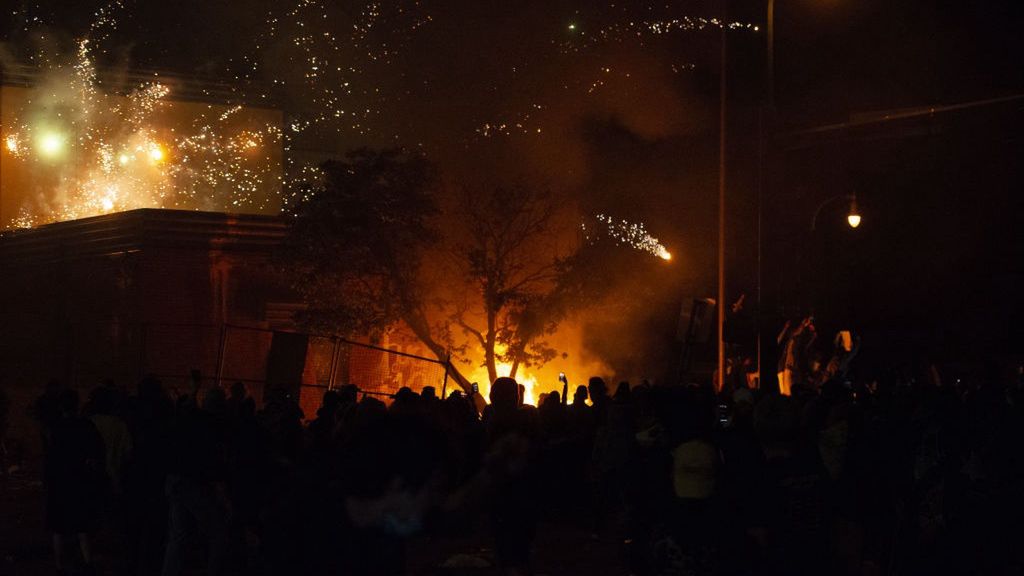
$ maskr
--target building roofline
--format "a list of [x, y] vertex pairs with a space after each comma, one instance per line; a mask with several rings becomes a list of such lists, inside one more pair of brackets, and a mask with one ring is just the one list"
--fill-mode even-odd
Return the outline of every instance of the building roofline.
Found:
[[35, 228], [6, 231], [0, 234], [0, 268], [21, 266], [40, 263], [106, 256], [155, 248], [185, 248], [228, 251], [267, 251], [280, 244], [287, 232], [288, 224], [281, 216], [158, 209], [139, 209], [128, 211], [44, 225]]

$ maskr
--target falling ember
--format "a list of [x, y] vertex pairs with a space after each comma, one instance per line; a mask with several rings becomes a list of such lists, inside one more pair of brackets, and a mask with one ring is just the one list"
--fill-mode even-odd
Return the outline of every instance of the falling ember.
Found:
[[600, 226], [596, 231], [588, 227], [585, 222], [580, 225], [586, 239], [591, 242], [596, 241], [603, 237], [608, 237], [618, 244], [625, 245], [637, 250], [648, 253], [663, 260], [668, 261], [672, 260], [672, 255], [665, 246], [661, 244], [659, 240], [648, 233], [643, 223], [631, 223], [625, 220], [616, 220], [604, 214], [597, 214], [594, 219], [603, 226], [603, 231]]

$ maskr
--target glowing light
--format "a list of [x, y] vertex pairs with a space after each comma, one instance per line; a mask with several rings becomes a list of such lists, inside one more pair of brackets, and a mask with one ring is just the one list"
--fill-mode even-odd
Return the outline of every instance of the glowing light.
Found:
[[111, 185], [106, 188], [103, 196], [98, 199], [100, 209], [104, 212], [110, 212], [115, 208], [118, 192], [118, 190], [116, 186]]
[[44, 156], [49, 157], [53, 157], [57, 155], [63, 150], [65, 141], [64, 137], [60, 134], [55, 132], [45, 132], [40, 138], [38, 144], [39, 152]]
[[858, 209], [856, 196], [852, 194], [847, 220], [850, 227], [855, 229], [861, 224], [861, 216]]
[[[41, 81], [26, 100], [30, 103], [9, 122], [11, 128], [4, 140], [5, 146], [31, 176], [39, 180], [44, 193], [22, 205], [6, 222], [18, 228], [137, 208], [170, 208], [193, 207], [201, 203], [233, 210], [245, 207], [263, 210], [276, 207], [280, 185], [283, 181], [275, 163], [262, 161], [256, 154], [244, 153], [281, 140], [281, 128], [273, 123], [257, 124], [246, 118], [244, 131], [236, 127], [237, 119], [232, 116], [242, 107], [209, 107], [193, 116], [191, 125], [176, 127], [165, 141], [156, 141], [159, 114], [171, 89], [163, 83], [151, 81], [128, 87], [127, 93], [105, 91], [97, 77], [92, 50], [105, 35], [95, 27], [114, 26], [112, 11], [104, 11], [93, 28], [93, 41], [80, 40], [74, 53], [65, 56], [39, 55]], [[67, 112], [60, 116], [73, 119], [66, 129], [58, 130], [54, 126], [34, 128], [27, 121], [48, 113], [54, 108]], [[46, 164], [67, 153], [73, 145], [76, 160], [57, 172]], [[31, 154], [27, 154], [26, 135], [31, 134]], [[50, 89], [59, 79], [65, 90]]]
[[156, 162], [160, 162], [164, 160], [165, 156], [165, 152], [159, 144], [151, 143], [148, 150], [148, 155], [151, 161]]
[[570, 31], [574, 31], [576, 29], [576, 25], [575, 23], [571, 23], [567, 26]]
[[663, 249], [658, 253], [658, 257], [664, 260], [669, 261], [672, 259], [672, 255], [667, 249]]

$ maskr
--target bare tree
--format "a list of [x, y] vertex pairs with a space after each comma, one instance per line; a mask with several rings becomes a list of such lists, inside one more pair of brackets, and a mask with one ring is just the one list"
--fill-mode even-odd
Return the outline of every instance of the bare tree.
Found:
[[547, 191], [519, 183], [510, 186], [464, 187], [458, 197], [458, 205], [454, 211], [458, 222], [450, 248], [465, 288], [451, 314], [452, 321], [483, 351], [484, 365], [492, 382], [497, 376], [497, 363], [510, 363], [513, 377], [520, 366], [542, 365], [557, 354], [542, 338], [556, 329], [560, 316], [551, 305], [552, 297], [558, 289], [568, 261], [558, 254], [559, 234], [553, 223], [558, 208]]
[[[570, 259], [558, 256], [559, 232], [554, 224], [558, 207], [548, 192], [522, 184], [442, 190], [434, 169], [424, 158], [397, 150], [357, 150], [342, 160], [325, 164], [323, 186], [302, 194], [288, 212], [293, 226], [278, 259], [283, 277], [303, 297], [308, 309], [300, 320], [308, 327], [344, 336], [374, 336], [402, 324], [439, 359], [446, 362], [452, 351], [466, 360], [479, 358], [473, 351], [480, 351], [491, 382], [497, 377], [498, 363], [510, 363], [512, 375], [522, 366], [541, 365], [557, 354], [543, 339], [555, 329], [568, 301], [564, 285]], [[450, 373], [467, 390], [470, 383], [457, 369]], [[448, 210], [438, 208], [441, 199], [447, 200]], [[453, 336], [461, 331], [466, 339], [458, 342]]]

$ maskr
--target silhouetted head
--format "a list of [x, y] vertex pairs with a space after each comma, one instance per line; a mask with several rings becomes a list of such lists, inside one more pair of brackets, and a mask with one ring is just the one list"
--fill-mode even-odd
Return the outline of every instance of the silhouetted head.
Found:
[[629, 382], [625, 381], [621, 381], [617, 386], [614, 396], [614, 401], [623, 403], [631, 400], [631, 390]]
[[585, 403], [588, 397], [588, 392], [587, 387], [583, 385], [579, 385], [576, 389], [573, 396], [573, 403]]
[[561, 399], [559, 391], [552, 391], [547, 395], [546, 402], [551, 405], [557, 405], [561, 403]]
[[412, 389], [406, 386], [404, 386], [399, 389], [395, 395], [395, 403], [402, 404], [412, 403], [416, 401], [417, 396], [412, 390]]
[[230, 392], [230, 398], [233, 400], [241, 400], [245, 398], [246, 394], [246, 389], [244, 384], [240, 381], [236, 381], [231, 385]]
[[111, 414], [113, 410], [114, 399], [113, 394], [113, 390], [105, 385], [101, 385], [92, 390], [89, 397], [89, 407], [93, 414]]
[[607, 386], [604, 380], [600, 377], [590, 377], [588, 384], [588, 389], [591, 400], [596, 403], [607, 398]]
[[69, 417], [77, 415], [79, 403], [79, 395], [77, 391], [73, 389], [64, 389], [58, 393], [56, 405], [59, 414], [63, 417]]
[[325, 415], [331, 413], [337, 408], [341, 400], [340, 394], [336, 391], [332, 390], [328, 390], [323, 394], [321, 406], [317, 413]]
[[215, 414], [222, 414], [226, 408], [226, 398], [223, 389], [216, 387], [212, 387], [206, 391], [203, 397], [202, 408], [206, 411]]
[[364, 419], [387, 415], [387, 407], [385, 403], [376, 398], [366, 395], [358, 405], [358, 415]]
[[518, 385], [515, 380], [509, 377], [498, 377], [491, 386], [489, 396], [491, 404], [496, 410], [511, 409], [515, 409], [518, 403], [519, 392], [518, 391]]
[[421, 398], [432, 400], [437, 398], [436, 389], [432, 386], [424, 386], [421, 392]]
[[345, 404], [353, 404], [357, 402], [358, 394], [358, 387], [353, 384], [347, 384], [340, 387], [338, 391], [341, 402]]
[[137, 392], [140, 399], [145, 400], [153, 400], [164, 396], [164, 392], [162, 387], [162, 383], [155, 375], [147, 375], [138, 384]]

